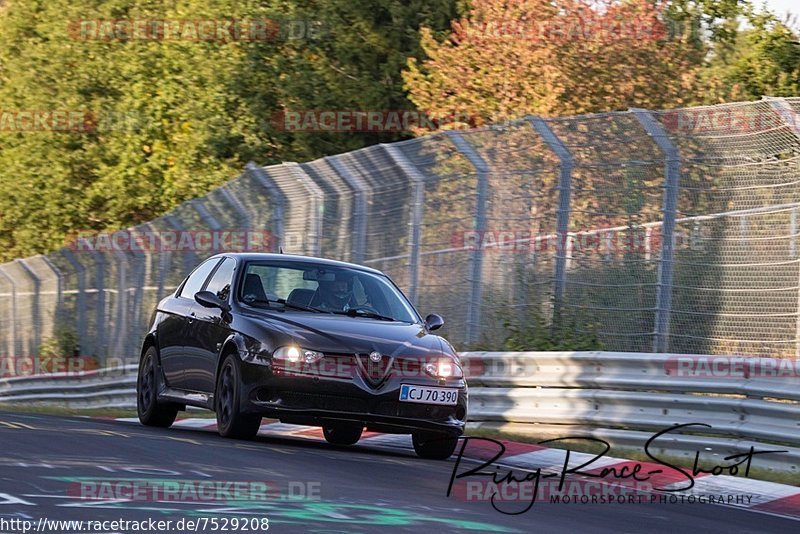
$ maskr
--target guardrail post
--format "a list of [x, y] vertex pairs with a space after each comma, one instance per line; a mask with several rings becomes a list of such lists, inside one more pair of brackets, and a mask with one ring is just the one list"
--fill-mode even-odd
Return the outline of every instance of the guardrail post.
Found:
[[269, 193], [272, 204], [272, 214], [271, 231], [275, 237], [275, 253], [280, 247], [284, 242], [284, 214], [287, 201], [283, 193], [268, 174], [260, 167], [252, 161], [247, 163], [245, 173], [250, 173]]
[[677, 148], [670, 139], [665, 131], [648, 110], [636, 108], [629, 109], [665, 155], [665, 186], [663, 204], [662, 248], [659, 260], [657, 286], [655, 323], [653, 352], [667, 352], [669, 347], [669, 332], [672, 298], [674, 263], [674, 236], [680, 174], [680, 156]]
[[353, 219], [351, 249], [351, 260], [354, 264], [364, 262], [366, 249], [366, 236], [367, 208], [368, 204], [366, 194], [368, 187], [364, 181], [358, 176], [350, 171], [350, 169], [341, 161], [339, 157], [334, 156], [323, 158], [345, 182], [351, 190], [353, 194]]
[[[762, 97], [772, 108], [782, 121], [800, 141], [800, 124], [798, 124], [798, 115], [789, 103], [783, 98], [769, 97]], [[791, 232], [790, 253], [793, 258], [796, 253], [795, 244], [796, 246], [795, 237], [797, 226], [797, 216], [796, 207], [791, 210]], [[800, 359], [800, 290], [799, 288], [797, 302], [797, 315], [796, 324], [795, 357]], [[798, 272], [798, 283], [800, 286], [800, 272]]]
[[571, 253], [571, 244], [568, 240], [571, 194], [571, 177], [573, 165], [573, 159], [568, 149], [542, 118], [532, 116], [526, 118], [532, 126], [552, 151], [556, 154], [560, 161], [560, 174], [558, 188], [558, 201], [556, 227], [557, 239], [556, 250], [554, 298], [552, 328], [556, 328], [560, 322], [560, 314], [566, 282], [566, 270], [567, 260]]
[[[488, 183], [489, 167], [483, 158], [477, 153], [469, 142], [458, 132], [450, 130], [445, 133], [461, 153], [466, 157], [476, 170], [477, 176], [477, 194], [473, 230], [483, 233], [486, 229], [486, 207], [488, 195]], [[482, 287], [482, 274], [483, 252], [482, 247], [475, 247], [470, 258], [471, 283], [469, 297], [469, 306], [465, 337], [465, 343], [470, 344], [478, 340], [480, 336], [481, 321]]]
[[421, 238], [421, 227], [424, 211], [425, 187], [425, 177], [419, 170], [403, 153], [400, 149], [391, 144], [382, 144], [382, 146], [393, 161], [411, 181], [412, 185], [411, 192], [412, 198], [409, 222], [409, 298], [416, 306], [418, 296]]

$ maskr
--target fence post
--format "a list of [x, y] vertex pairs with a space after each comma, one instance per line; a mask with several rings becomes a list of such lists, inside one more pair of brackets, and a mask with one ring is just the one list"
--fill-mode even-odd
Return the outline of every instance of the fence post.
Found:
[[301, 165], [295, 162], [287, 162], [282, 164], [288, 167], [296, 178], [300, 181], [307, 192], [310, 200], [309, 213], [311, 220], [310, 228], [308, 230], [309, 247], [307, 249], [312, 256], [319, 256], [321, 253], [322, 231], [322, 219], [324, 208], [325, 193], [323, 191], [306, 172]]
[[[126, 334], [126, 345], [122, 355], [123, 361], [129, 361], [128, 357], [139, 356], [140, 342], [146, 327], [141, 325], [148, 320], [150, 310], [144, 310], [145, 292], [145, 287], [151, 261], [151, 252], [145, 247], [130, 246], [126, 253], [126, 259], [132, 255], [133, 302], [126, 310], [130, 315], [129, 330]], [[149, 222], [132, 229], [135, 231], [142, 228], [150, 235], [155, 235]]]
[[653, 352], [667, 352], [669, 347], [669, 332], [672, 298], [674, 263], [674, 236], [680, 173], [680, 156], [677, 148], [672, 142], [665, 131], [648, 110], [636, 108], [629, 109], [641, 124], [647, 133], [659, 147], [665, 156], [665, 188], [663, 202], [662, 246], [659, 261], [658, 271]]
[[571, 197], [571, 177], [573, 165], [573, 159], [568, 149], [542, 118], [532, 116], [527, 119], [549, 148], [556, 154], [560, 161], [560, 172], [559, 183], [557, 187], [559, 197], [558, 201], [556, 227], [557, 238], [556, 251], [553, 317], [552, 325], [554, 329], [558, 326], [566, 281], [566, 266], [569, 253], [567, 245], [569, 225]]
[[[63, 275], [60, 269], [45, 255], [39, 255], [42, 261], [54, 275], [56, 286], [56, 301], [53, 310], [53, 337], [57, 339], [58, 328], [64, 320], [63, 297]], [[68, 356], [72, 356], [72, 354], [59, 354], [60, 357]]]
[[227, 184], [222, 186], [217, 190], [224, 199], [224, 202], [231, 207], [244, 222], [245, 230], [250, 231], [256, 230], [252, 226], [252, 221], [249, 213], [237, 196], [234, 191], [230, 190], [230, 186]]
[[204, 204], [198, 199], [189, 200], [189, 203], [194, 210], [199, 214], [203, 222], [208, 226], [211, 231], [218, 231], [222, 229], [221, 225], [219, 223]]
[[[128, 333], [128, 316], [127, 311], [128, 261], [124, 252], [117, 250], [112, 250], [112, 254], [116, 261], [117, 269], [117, 278], [116, 317], [114, 327], [114, 343], [111, 356], [116, 357], [124, 357], [125, 349]], [[109, 354], [105, 354], [105, 361], [107, 361]]]
[[[486, 231], [486, 207], [488, 195], [488, 181], [489, 167], [483, 158], [477, 153], [469, 142], [459, 133], [449, 129], [446, 134], [461, 153], [466, 157], [476, 170], [477, 176], [477, 194], [473, 230], [480, 232]], [[470, 268], [471, 284], [468, 302], [468, 310], [465, 341], [469, 345], [480, 338], [482, 298], [482, 274], [483, 252], [482, 247], [478, 246], [472, 252], [470, 259]]]
[[351, 261], [354, 263], [361, 263], [365, 260], [366, 242], [367, 204], [366, 192], [368, 187], [360, 177], [351, 172], [349, 168], [340, 161], [339, 157], [325, 157], [324, 159], [345, 182], [351, 190], [353, 194], [353, 234], [351, 248]]
[[421, 238], [421, 227], [424, 211], [425, 187], [425, 177], [399, 148], [391, 144], [381, 144], [392, 160], [412, 182], [412, 189], [411, 193], [412, 199], [409, 226], [409, 298], [415, 305], [417, 304], [419, 279]]
[[71, 265], [76, 273], [77, 279], [76, 310], [77, 331], [79, 347], [81, 351], [86, 351], [88, 347], [87, 340], [87, 329], [86, 310], [87, 306], [86, 301], [86, 283], [85, 268], [77, 259], [72, 251], [68, 248], [63, 248], [60, 252]]
[[[786, 126], [791, 130], [794, 135], [800, 139], [800, 124], [798, 124], [798, 115], [789, 103], [783, 98], [771, 97], [762, 97], [772, 108]], [[796, 332], [795, 349], [795, 357], [800, 359], [800, 289], [798, 289], [796, 326], [795, 327]], [[791, 232], [792, 236], [790, 245], [792, 258], [795, 254], [795, 236], [797, 225], [797, 219], [796, 208], [793, 208], [791, 214]], [[800, 273], [798, 273], [798, 279], [800, 284]]]
[[29, 347], [30, 354], [39, 355], [39, 350], [42, 343], [41, 337], [42, 331], [41, 304], [40, 294], [41, 288], [41, 281], [37, 275], [29, 268], [24, 259], [17, 259], [13, 261], [19, 265], [32, 282], [33, 287], [30, 319], [32, 323], [32, 336], [28, 341], [34, 345]]
[[286, 203], [286, 197], [269, 176], [258, 165], [251, 161], [246, 166], [245, 173], [249, 173], [268, 191], [272, 204], [272, 215], [271, 230], [276, 238], [276, 248], [281, 246], [284, 241], [284, 232], [283, 228], [284, 214]]
[[0, 265], [0, 274], [7, 282], [11, 290], [11, 297], [9, 300], [9, 307], [10, 311], [9, 320], [10, 325], [9, 354], [12, 358], [21, 355], [21, 346], [18, 342], [17, 333], [17, 297], [16, 284], [12, 276], [5, 273], [2, 265]]

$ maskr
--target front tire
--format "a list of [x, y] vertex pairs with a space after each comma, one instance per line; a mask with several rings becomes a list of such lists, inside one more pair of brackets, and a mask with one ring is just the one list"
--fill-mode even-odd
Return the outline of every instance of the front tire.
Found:
[[428, 432], [416, 432], [412, 434], [412, 441], [415, 452], [421, 458], [443, 460], [449, 458], [453, 453], [458, 443], [458, 438], [443, 434]]
[[157, 352], [155, 346], [150, 346], [145, 353], [140, 362], [137, 380], [137, 412], [139, 420], [143, 425], [165, 428], [169, 427], [174, 423], [180, 406], [170, 403], [158, 403], [158, 392], [159, 380], [157, 362]]
[[232, 353], [227, 355], [222, 364], [217, 381], [215, 396], [215, 407], [218, 431], [221, 436], [230, 438], [243, 439], [253, 439], [259, 431], [261, 420], [261, 416], [257, 414], [245, 414], [240, 412], [241, 374], [237, 355]]
[[323, 435], [327, 442], [334, 445], [352, 445], [358, 442], [362, 434], [363, 426], [359, 424], [337, 423], [323, 426]]

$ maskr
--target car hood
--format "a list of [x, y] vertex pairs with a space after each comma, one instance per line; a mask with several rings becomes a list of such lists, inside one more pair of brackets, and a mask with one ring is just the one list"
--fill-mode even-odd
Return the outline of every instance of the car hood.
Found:
[[436, 335], [428, 333], [422, 325], [339, 315], [284, 312], [265, 313], [248, 313], [247, 315], [272, 331], [279, 330], [286, 336], [285, 343], [293, 342], [305, 348], [331, 354], [366, 354], [375, 351], [388, 356], [419, 357], [428, 357], [442, 354], [443, 348], [440, 338]]

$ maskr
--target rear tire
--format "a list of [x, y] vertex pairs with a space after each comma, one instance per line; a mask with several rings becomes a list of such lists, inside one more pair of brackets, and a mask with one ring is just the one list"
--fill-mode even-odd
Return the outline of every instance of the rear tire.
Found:
[[420, 458], [444, 460], [450, 457], [453, 453], [458, 443], [458, 438], [444, 434], [431, 432], [416, 432], [412, 434], [412, 441], [415, 452]]
[[218, 431], [221, 436], [230, 438], [243, 439], [251, 439], [255, 437], [259, 430], [262, 417], [257, 414], [243, 414], [240, 410], [241, 376], [237, 354], [228, 354], [225, 358], [220, 369], [215, 394], [215, 407]]
[[170, 427], [174, 422], [180, 407], [172, 403], [158, 403], [158, 397], [159, 377], [157, 363], [157, 352], [155, 346], [150, 346], [143, 356], [140, 362], [137, 380], [137, 412], [139, 420], [143, 425], [164, 428]]
[[352, 445], [358, 442], [362, 434], [363, 426], [359, 424], [341, 423], [323, 426], [323, 433], [324, 437], [328, 443], [336, 445]]

